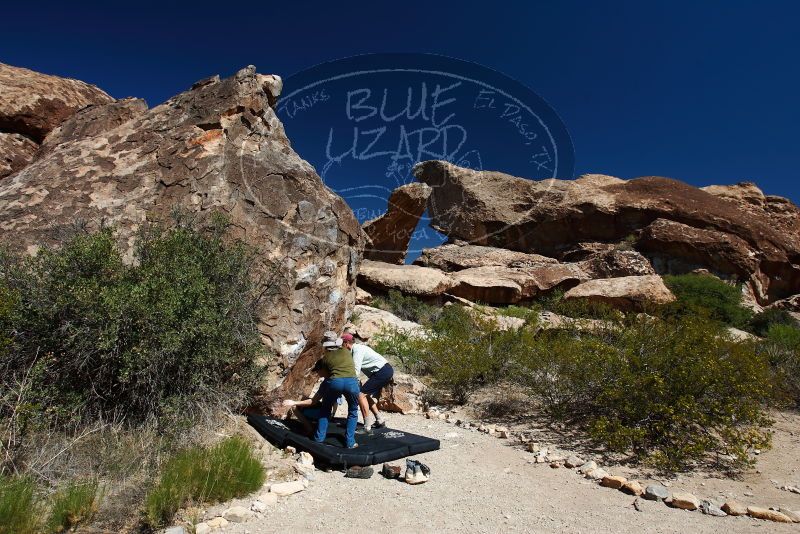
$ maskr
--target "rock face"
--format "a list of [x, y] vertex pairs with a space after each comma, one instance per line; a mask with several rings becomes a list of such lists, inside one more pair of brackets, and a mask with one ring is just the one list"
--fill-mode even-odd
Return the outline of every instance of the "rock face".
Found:
[[515, 267], [558, 263], [557, 259], [535, 254], [530, 254], [487, 246], [446, 244], [435, 248], [424, 249], [420, 257], [415, 260], [413, 264], [440, 269], [446, 272], [458, 271], [471, 268], [492, 266], [501, 267]]
[[[39, 244], [58, 244], [59, 237], [80, 218], [92, 230], [103, 224], [112, 225], [128, 259], [137, 229], [147, 220], [171, 224], [170, 213], [175, 209], [191, 214], [201, 228], [216, 214], [225, 214], [232, 224], [234, 238], [241, 238], [259, 251], [260, 274], [266, 281], [265, 302], [259, 326], [265, 345], [275, 352], [265, 390], [280, 385], [290, 395], [305, 389], [305, 374], [320, 352], [320, 340], [324, 330], [341, 328], [352, 299], [364, 238], [355, 217], [343, 200], [325, 187], [313, 168], [293, 151], [273, 108], [281, 88], [280, 77], [258, 74], [251, 65], [228, 79], [210, 78], [148, 111], [142, 101], [131, 99], [93, 106], [73, 116], [52, 132], [36, 160], [0, 183], [0, 239], [18, 249], [34, 251]], [[39, 137], [65, 118], [66, 111], [55, 114], [59, 119], [44, 120], [57, 101], [64, 111], [111, 99], [80, 81], [49, 82], [48, 89], [67, 101], [40, 96], [22, 98], [3, 99], [3, 118], [27, 108], [27, 121], [12, 122]]]
[[364, 254], [366, 259], [398, 264], [404, 263], [410, 240], [425, 209], [427, 200], [431, 192], [431, 188], [425, 184], [419, 183], [410, 183], [397, 188], [392, 193], [388, 200], [388, 208], [385, 214], [375, 219], [365, 222], [362, 227], [368, 239]]
[[[759, 303], [764, 304], [800, 292], [800, 210], [788, 200], [764, 195], [750, 187], [713, 187], [705, 191], [675, 180], [659, 177], [647, 177], [625, 180], [603, 175], [585, 175], [575, 180], [551, 180], [534, 181], [495, 172], [469, 170], [441, 161], [419, 163], [414, 169], [416, 179], [434, 188], [427, 205], [432, 225], [452, 239], [524, 252], [555, 256], [581, 243], [614, 243], [630, 239], [635, 248], [643, 230], [651, 252], [660, 238], [671, 235], [675, 242], [668, 253], [670, 258], [683, 263], [680, 267], [706, 268], [721, 275], [751, 282]], [[660, 219], [681, 225], [677, 226], [660, 223], [649, 230], [644, 230]], [[702, 247], [709, 239], [721, 242], [717, 247]]]
[[34, 157], [39, 147], [35, 142], [21, 134], [0, 132], [0, 178], [3, 178], [25, 167]]
[[105, 104], [115, 100], [95, 86], [77, 80], [48, 75], [0, 63], [0, 125], [0, 131], [21, 134], [40, 144], [49, 132], [77, 111], [91, 104]]
[[424, 335], [424, 328], [419, 324], [411, 321], [407, 321], [400, 318], [388, 311], [364, 305], [356, 305], [354, 308], [354, 314], [355, 318], [350, 331], [361, 339], [366, 341], [373, 339], [375, 335], [379, 333], [383, 330], [397, 330], [412, 335]]
[[627, 311], [641, 311], [649, 305], [657, 305], [672, 302], [675, 298], [657, 274], [647, 276], [632, 276], [593, 280], [583, 283], [568, 291], [563, 297], [567, 300], [584, 300], [606, 304], [616, 309]]

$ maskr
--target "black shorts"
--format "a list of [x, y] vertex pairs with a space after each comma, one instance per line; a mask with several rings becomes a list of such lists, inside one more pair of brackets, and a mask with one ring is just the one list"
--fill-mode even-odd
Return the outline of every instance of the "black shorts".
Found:
[[391, 365], [387, 363], [377, 371], [371, 375], [365, 383], [361, 387], [361, 392], [365, 394], [370, 395], [376, 398], [380, 396], [381, 389], [391, 381], [394, 371]]

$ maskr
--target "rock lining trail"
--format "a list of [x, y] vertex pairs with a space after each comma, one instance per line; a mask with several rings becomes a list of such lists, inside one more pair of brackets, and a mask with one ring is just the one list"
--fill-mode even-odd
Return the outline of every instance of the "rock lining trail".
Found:
[[[427, 435], [442, 440], [441, 450], [414, 457], [432, 467], [430, 482], [417, 486], [383, 478], [378, 472], [369, 480], [346, 479], [341, 472], [317, 472], [306, 490], [279, 501], [246, 523], [230, 523], [225, 529], [225, 533], [252, 534], [280, 532], [390, 532], [394, 533], [447, 532], [493, 533], [498, 532], [641, 532], [664, 533], [670, 532], [719, 533], [722, 528], [727, 534], [742, 532], [799, 532], [800, 525], [770, 523], [746, 517], [713, 517], [694, 512], [672, 509], [661, 503], [638, 499], [639, 512], [634, 507], [635, 497], [602, 487], [579, 476], [574, 469], [552, 469], [546, 464], [532, 464], [533, 455], [511, 446], [509, 441], [460, 428], [443, 420], [427, 419], [419, 415], [395, 416], [389, 422], [393, 428]], [[786, 492], [780, 493], [781, 501], [758, 500], [762, 490], [756, 489], [755, 499], [742, 499], [769, 505], [794, 505], [800, 509], [800, 496]], [[685, 475], [680, 484], [674, 483], [671, 489], [693, 491], [706, 483]], [[209, 508], [206, 518], [221, 514], [224, 509], [237, 504], [250, 507], [252, 497]], [[741, 497], [746, 481], [725, 480]], [[695, 493], [700, 498], [713, 496], [711, 483], [706, 491]], [[797, 439], [787, 433], [776, 437], [777, 442]]]

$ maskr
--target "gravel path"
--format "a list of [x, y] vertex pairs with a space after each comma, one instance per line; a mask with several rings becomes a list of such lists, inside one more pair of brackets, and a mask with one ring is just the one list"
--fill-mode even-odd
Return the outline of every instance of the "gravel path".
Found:
[[[421, 416], [394, 416], [389, 423], [394, 428], [442, 439], [442, 449], [417, 457], [432, 468], [431, 481], [418, 486], [387, 480], [376, 473], [370, 480], [345, 479], [340, 472], [316, 472], [316, 480], [303, 492], [281, 500], [264, 513], [245, 523], [228, 525], [224, 532], [239, 534], [322, 532], [365, 533], [475, 532], [480, 533], [511, 532], [651, 532], [656, 533], [679, 532], [726, 534], [741, 532], [800, 532], [800, 526], [763, 522], [744, 517], [715, 518], [698, 513], [671, 509], [662, 504], [640, 500], [643, 511], [636, 511], [632, 505], [634, 497], [590, 483], [568, 469], [552, 469], [546, 464], [531, 464], [532, 455], [512, 447], [504, 440], [462, 429], [440, 420], [428, 420]], [[206, 517], [218, 515], [223, 508], [213, 507]], [[800, 496], [795, 495], [785, 504], [800, 503]], [[253, 498], [233, 503], [249, 506]]]

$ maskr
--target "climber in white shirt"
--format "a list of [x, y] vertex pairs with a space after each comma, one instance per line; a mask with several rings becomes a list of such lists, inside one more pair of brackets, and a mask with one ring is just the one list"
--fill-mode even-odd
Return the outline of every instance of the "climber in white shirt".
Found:
[[344, 347], [352, 351], [356, 374], [357, 375], [361, 372], [367, 377], [367, 381], [361, 385], [361, 393], [359, 397], [359, 403], [364, 421], [364, 429], [369, 432], [374, 426], [380, 427], [385, 425], [385, 420], [377, 406], [377, 400], [380, 396], [382, 388], [392, 380], [394, 370], [384, 357], [365, 344], [355, 344], [353, 334], [346, 333], [341, 336]]

